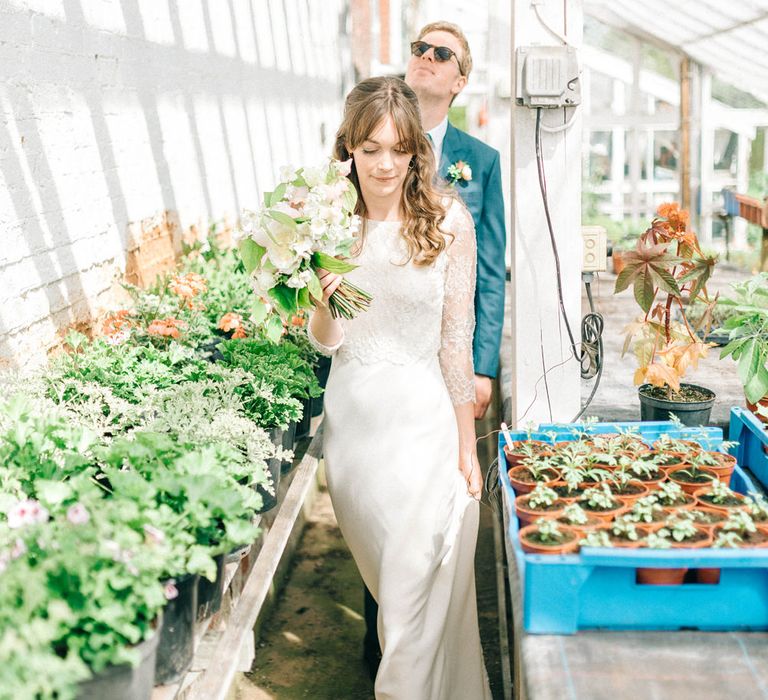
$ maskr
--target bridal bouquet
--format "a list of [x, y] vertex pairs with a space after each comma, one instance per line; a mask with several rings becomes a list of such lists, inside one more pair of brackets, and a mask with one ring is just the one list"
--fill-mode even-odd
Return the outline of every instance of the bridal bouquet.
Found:
[[[281, 181], [274, 191], [265, 194], [263, 207], [258, 211], [244, 211], [239, 226], [239, 251], [257, 297], [253, 320], [258, 324], [266, 323], [267, 334], [271, 337], [279, 336], [282, 331], [282, 318], [289, 318], [302, 309], [309, 309], [322, 300], [322, 286], [315, 270], [321, 268], [340, 275], [357, 267], [347, 261], [360, 224], [360, 218], [354, 214], [357, 196], [354, 186], [347, 177], [352, 163], [331, 159], [324, 167], [284, 168], [281, 174]], [[333, 317], [353, 318], [358, 312], [368, 308], [372, 297], [345, 279], [328, 300]], [[270, 313], [274, 308], [279, 316]]]

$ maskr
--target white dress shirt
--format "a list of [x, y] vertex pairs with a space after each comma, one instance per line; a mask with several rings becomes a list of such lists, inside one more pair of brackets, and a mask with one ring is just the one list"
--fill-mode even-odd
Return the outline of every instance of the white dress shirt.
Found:
[[436, 165], [439, 169], [442, 153], [442, 147], [445, 135], [447, 131], [448, 123], [448, 118], [447, 115], [440, 123], [430, 130], [427, 133], [430, 138], [435, 157]]

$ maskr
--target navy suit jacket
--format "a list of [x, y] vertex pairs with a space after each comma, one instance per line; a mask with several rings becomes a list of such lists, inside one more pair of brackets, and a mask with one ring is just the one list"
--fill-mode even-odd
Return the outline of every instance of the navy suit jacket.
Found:
[[477, 248], [477, 277], [475, 299], [476, 324], [473, 341], [474, 373], [495, 378], [498, 372], [504, 311], [506, 272], [505, 253], [506, 235], [499, 152], [481, 141], [454, 127], [449, 123], [443, 142], [441, 160], [438, 174], [449, 183], [447, 168], [461, 160], [472, 168], [472, 180], [460, 180], [453, 185], [471, 214], [475, 225]]

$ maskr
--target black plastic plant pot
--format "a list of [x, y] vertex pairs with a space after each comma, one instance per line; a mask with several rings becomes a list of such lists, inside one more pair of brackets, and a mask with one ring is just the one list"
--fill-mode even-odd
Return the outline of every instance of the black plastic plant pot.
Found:
[[638, 390], [641, 407], [641, 421], [670, 421], [670, 413], [678, 418], [685, 426], [694, 427], [708, 424], [712, 408], [716, 398], [715, 393], [708, 389], [694, 384], [681, 384], [681, 388], [689, 387], [697, 390], [711, 397], [703, 401], [693, 402], [679, 402], [662, 399], [646, 395], [643, 391], [649, 389], [653, 386], [649, 384], [643, 384]]
[[155, 675], [155, 684], [170, 684], [179, 681], [190, 668], [194, 654], [194, 628], [198, 607], [198, 595], [199, 575], [188, 574], [176, 580], [175, 585], [178, 592], [177, 597], [169, 601], [164, 608], [163, 625], [157, 652], [157, 661]]
[[197, 608], [197, 621], [204, 620], [219, 611], [222, 601], [224, 589], [224, 568], [225, 554], [223, 553], [213, 558], [216, 564], [216, 579], [212, 582], [202, 576], [199, 577], [197, 596], [198, 601]]
[[161, 633], [158, 629], [151, 637], [137, 645], [137, 649], [140, 653], [140, 662], [135, 668], [127, 664], [107, 667], [90, 679], [79, 684], [76, 700], [150, 700], [154, 683], [157, 647]]
[[[282, 460], [276, 457], [267, 460], [267, 471], [274, 493], [270, 493], [264, 486], [260, 485], [256, 487], [257, 492], [261, 495], [262, 501], [262, 507], [256, 512], [263, 513], [273, 509], [277, 503], [277, 495], [281, 472]], [[271, 428], [269, 432], [270, 439], [273, 444], [277, 446], [282, 446], [283, 442], [283, 431], [279, 428]]]
[[[292, 450], [295, 448], [295, 439], [297, 424], [295, 421], [290, 423], [287, 429], [283, 431], [282, 438], [282, 445], [283, 449]], [[293, 459], [289, 460], [281, 460], [281, 474], [284, 475], [288, 473], [292, 470], [294, 463]]]
[[309, 398], [301, 399], [302, 409], [302, 419], [297, 424], [296, 429], [295, 440], [298, 441], [309, 436], [311, 424], [312, 410], [312, 403], [313, 399]]

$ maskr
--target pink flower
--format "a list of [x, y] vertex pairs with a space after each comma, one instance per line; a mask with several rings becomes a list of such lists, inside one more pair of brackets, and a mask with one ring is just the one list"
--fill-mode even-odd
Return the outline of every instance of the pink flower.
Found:
[[17, 538], [11, 551], [11, 559], [17, 559], [22, 556], [28, 551], [26, 545], [22, 539]]
[[166, 600], [172, 600], [178, 597], [179, 593], [174, 581], [175, 580], [170, 580], [165, 584], [164, 593]]
[[340, 175], [345, 176], [349, 175], [351, 171], [352, 165], [352, 158], [347, 159], [349, 160], [343, 161], [339, 161], [337, 165], [337, 169]]
[[156, 544], [160, 544], [165, 541], [165, 537], [163, 532], [157, 528], [148, 524], [144, 524], [144, 531], [147, 537], [152, 543]]
[[67, 512], [67, 518], [71, 524], [79, 525], [87, 523], [90, 519], [89, 511], [80, 503], [76, 503], [69, 508]]
[[29, 499], [17, 503], [7, 514], [8, 524], [10, 528], [15, 529], [32, 524], [43, 523], [47, 521], [49, 517], [48, 511], [44, 508], [35, 500]]

